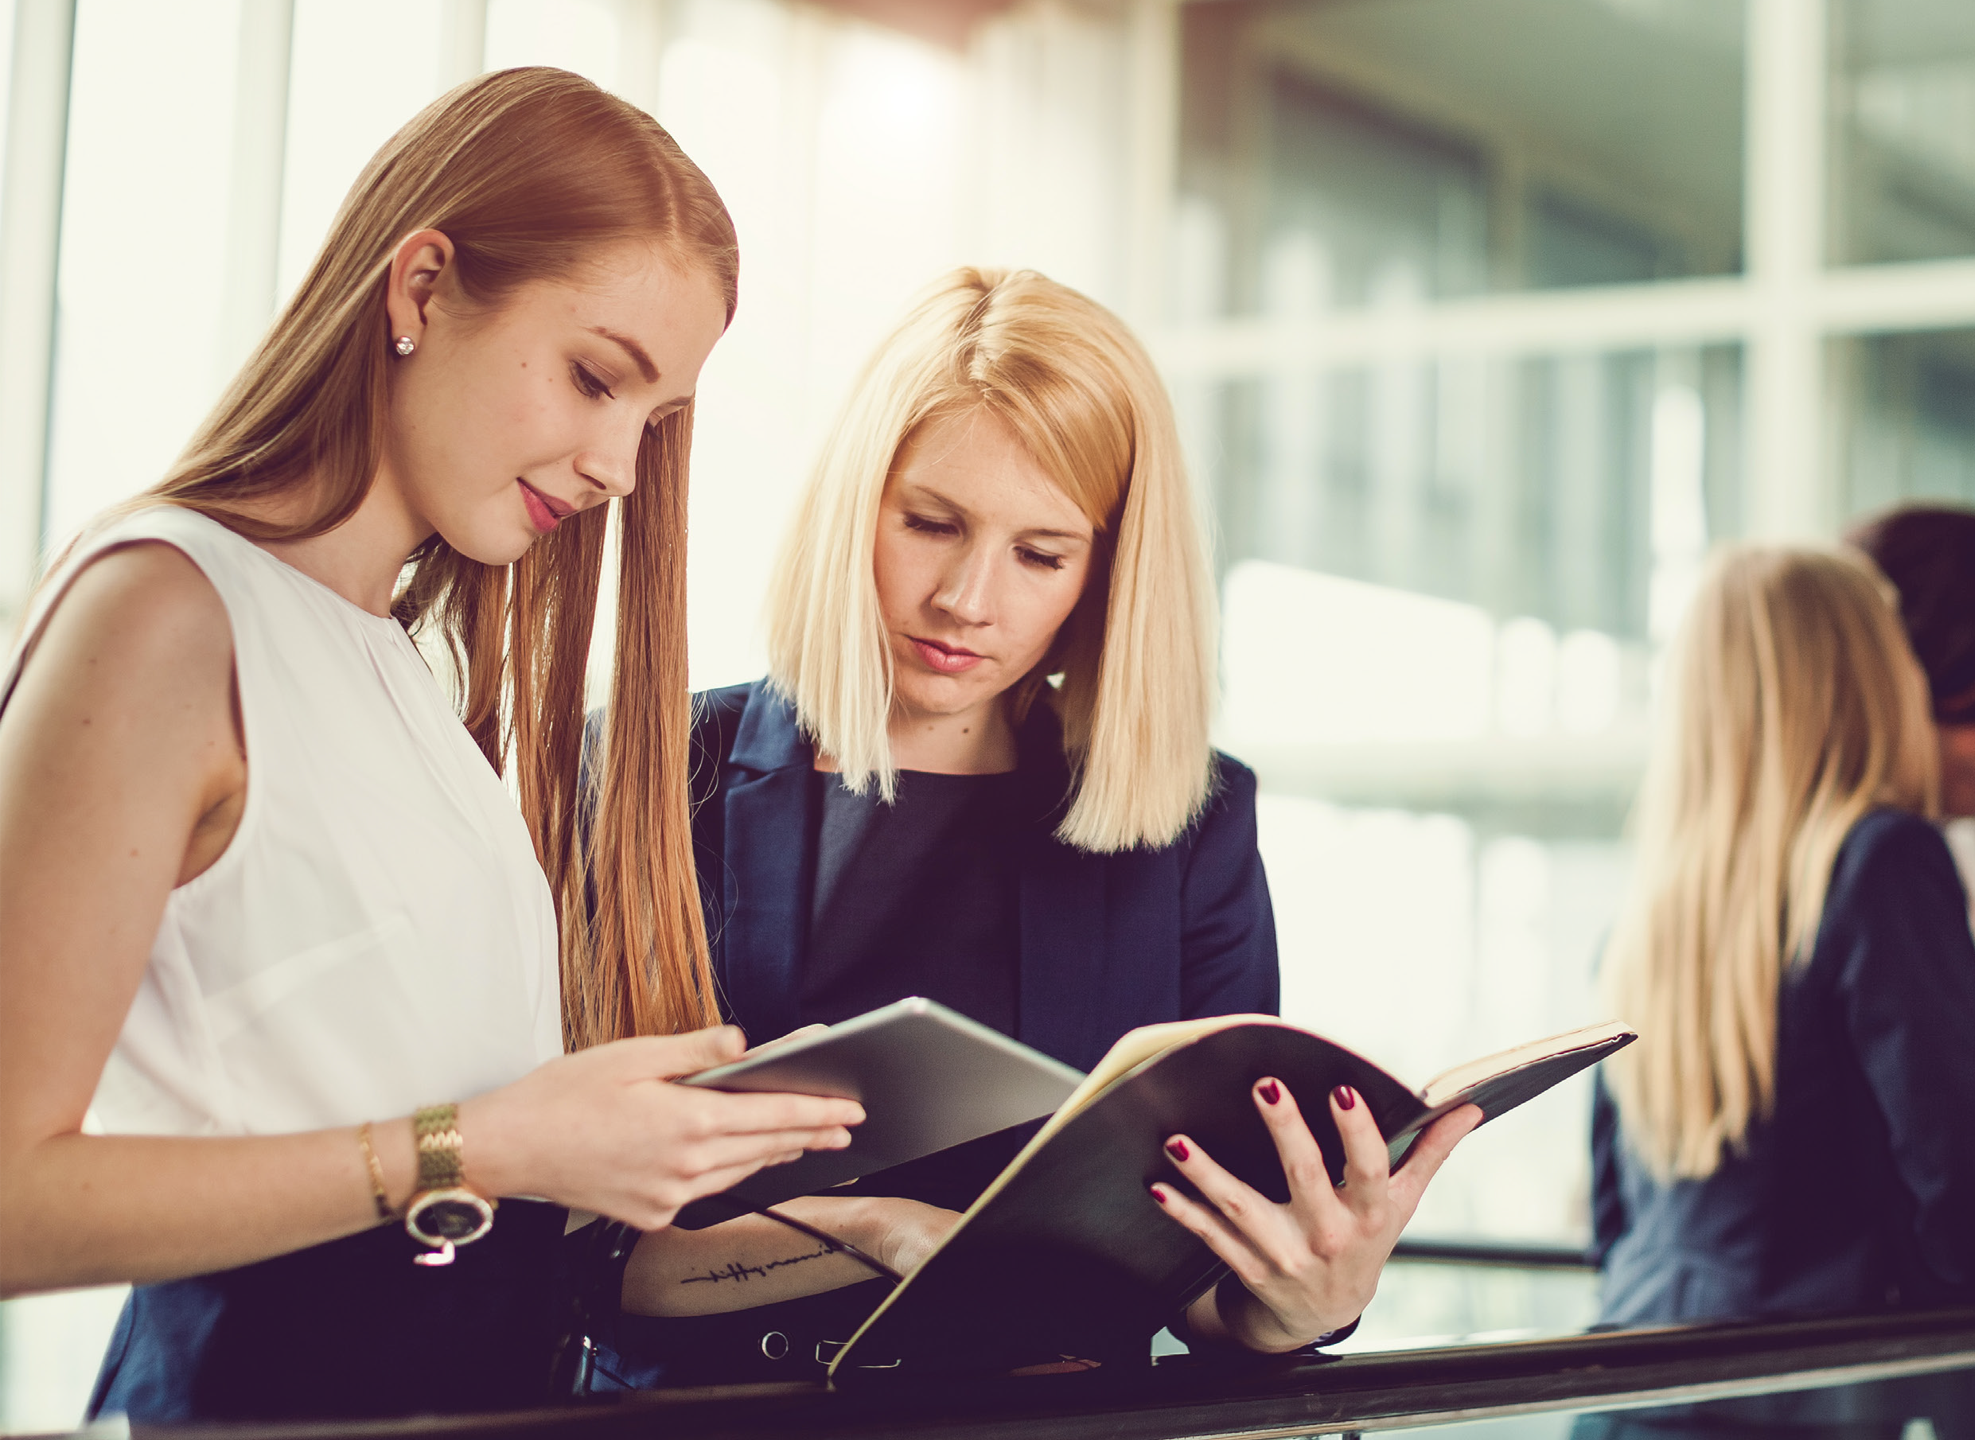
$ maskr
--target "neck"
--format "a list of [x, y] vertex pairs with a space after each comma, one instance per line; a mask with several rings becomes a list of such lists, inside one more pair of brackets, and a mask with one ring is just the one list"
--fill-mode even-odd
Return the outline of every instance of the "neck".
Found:
[[[264, 549], [356, 605], [381, 617], [389, 614], [401, 572], [412, 551], [432, 532], [410, 512], [386, 468], [381, 468], [364, 499], [350, 518], [328, 532], [300, 539], [259, 542]], [[306, 483], [267, 508], [267, 518], [276, 522], [301, 520], [311, 507], [315, 486]]]
[[1011, 772], [1017, 767], [1016, 736], [1004, 696], [997, 696], [982, 705], [956, 715], [932, 715], [895, 706], [887, 728], [894, 762], [900, 769], [949, 774], [991, 774]]

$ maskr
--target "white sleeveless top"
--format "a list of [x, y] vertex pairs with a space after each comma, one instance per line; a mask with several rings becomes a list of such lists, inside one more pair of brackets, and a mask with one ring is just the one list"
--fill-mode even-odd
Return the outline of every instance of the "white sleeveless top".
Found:
[[[216, 522], [181, 507], [153, 506], [87, 535], [45, 590], [22, 635], [32, 638], [78, 569], [109, 548], [135, 540], [164, 540], [190, 557], [218, 591], [230, 619], [247, 760], [246, 802], [234, 838], [214, 865], [170, 894], [141, 985], [93, 1098], [94, 1123], [111, 1134], [230, 1135], [281, 1133], [401, 1116], [424, 1104], [462, 1099], [512, 1081], [561, 1051], [559, 965], [551, 895], [516, 804], [451, 709], [440, 686], [397, 621], [373, 615]], [[17, 648], [0, 683], [0, 705], [12, 689], [22, 661]]]

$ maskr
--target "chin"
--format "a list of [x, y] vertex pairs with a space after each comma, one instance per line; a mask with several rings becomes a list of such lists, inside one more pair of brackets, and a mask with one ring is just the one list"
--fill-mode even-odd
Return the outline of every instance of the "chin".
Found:
[[540, 536], [531, 526], [523, 530], [501, 527], [463, 527], [457, 531], [441, 527], [438, 533], [448, 546], [466, 558], [487, 566], [505, 566], [512, 563], [528, 551]]
[[924, 715], [939, 716], [958, 714], [995, 697], [1000, 691], [990, 683], [962, 684], [960, 677], [934, 676], [919, 672], [908, 676], [901, 674], [897, 689], [898, 698], [912, 709]]

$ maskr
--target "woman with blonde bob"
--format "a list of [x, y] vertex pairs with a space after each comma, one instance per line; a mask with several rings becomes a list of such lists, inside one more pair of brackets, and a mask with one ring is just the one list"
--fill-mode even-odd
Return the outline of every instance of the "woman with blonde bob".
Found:
[[1956, 867], [1935, 827], [1937, 764], [1926, 681], [1906, 642], [1892, 588], [1861, 556], [1802, 549], [1743, 548], [1720, 558], [1695, 600], [1672, 661], [1673, 700], [1641, 794], [1637, 879], [1604, 958], [1612, 1008], [1639, 1028], [1640, 1041], [1605, 1064], [1594, 1122], [1596, 1242], [1604, 1268], [1603, 1320], [1628, 1324], [1970, 1303], [1975, 1290], [1975, 955]]
[[[759, 1037], [843, 1019], [911, 994], [928, 996], [1085, 1070], [1128, 1028], [1200, 1015], [1275, 1011], [1278, 993], [1273, 918], [1256, 844], [1254, 775], [1208, 743], [1214, 663], [1212, 581], [1167, 397], [1144, 349], [1109, 311], [1039, 274], [964, 269], [937, 284], [879, 350], [855, 388], [798, 510], [770, 603], [772, 675], [765, 681], [703, 695], [695, 731], [695, 835], [715, 976], [730, 1015]], [[1284, 1352], [1349, 1327], [1429, 1177], [1480, 1112], [1448, 1117], [1395, 1176], [1368, 1113], [1347, 1089], [1325, 1099], [1345, 1136], [1351, 1185], [1301, 1184], [1284, 1206], [1249, 1191], [1184, 1136], [1171, 1137], [1172, 1164], [1210, 1203], [1162, 1182], [1153, 1198], [1229, 1263], [1235, 1274], [1183, 1317], [1193, 1339]], [[756, 1274], [720, 1293], [721, 1316], [688, 1320], [621, 1317], [604, 1368], [628, 1383], [649, 1383], [658, 1362], [727, 1379], [788, 1375], [828, 1355], [875, 1303], [859, 1263], [753, 1219], [641, 1246], [622, 1285], [627, 1310], [676, 1317], [708, 1274]], [[812, 1199], [782, 1207], [904, 1271], [1015, 1150], [1003, 1136], [861, 1185], [862, 1200]], [[1323, 1174], [1295, 1096], [1264, 1078], [1252, 1098], [1294, 1174]]]
[[[740, 1052], [715, 1015], [688, 845], [682, 543], [693, 394], [701, 366], [734, 312], [737, 258], [731, 222], [707, 179], [649, 117], [573, 75], [537, 68], [482, 76], [435, 102], [386, 143], [356, 183], [303, 283], [182, 457], [158, 484], [90, 527], [44, 583], [0, 688], [0, 1282], [3, 1292], [134, 1282], [91, 1406], [141, 1422], [358, 1415], [541, 1403], [550, 1393], [558, 1256], [570, 1207], [660, 1229], [682, 1205], [806, 1148], [845, 1145], [855, 1104], [797, 1096], [722, 1097], [665, 1082]], [[610, 715], [587, 869], [573, 840], [587, 658], [610, 502], [621, 516], [620, 688]], [[455, 714], [410, 633], [453, 652], [462, 704]], [[141, 375], [98, 376], [106, 407]]]

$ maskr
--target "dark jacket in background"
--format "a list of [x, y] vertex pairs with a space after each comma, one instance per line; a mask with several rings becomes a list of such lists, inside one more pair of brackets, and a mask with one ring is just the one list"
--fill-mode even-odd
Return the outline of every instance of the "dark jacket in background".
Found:
[[1963, 890], [1949, 851], [1935, 828], [1909, 813], [1882, 808], [1860, 819], [1839, 851], [1810, 959], [1788, 971], [1779, 996], [1775, 1114], [1751, 1127], [1746, 1146], [1706, 1178], [1660, 1186], [1625, 1147], [1614, 1103], [1600, 1084], [1593, 1114], [1594, 1246], [1605, 1273], [1601, 1321], [1618, 1324], [1766, 1317], [1975, 1303], [1975, 955]]
[[[1141, 1025], [1206, 1015], [1277, 1012], [1279, 991], [1276, 940], [1267, 886], [1256, 844], [1255, 778], [1250, 769], [1217, 754], [1216, 789], [1207, 811], [1177, 842], [1159, 849], [1098, 856], [1079, 852], [1052, 838], [1065, 807], [1070, 780], [1054, 715], [1038, 704], [1018, 734], [1022, 810], [1034, 817], [1017, 835], [1020, 966], [1016, 1039], [1087, 1071], [1122, 1033]], [[788, 703], [758, 682], [699, 695], [692, 741], [695, 849], [714, 969], [724, 1012], [757, 1043], [794, 1029], [817, 854], [813, 751]]]

